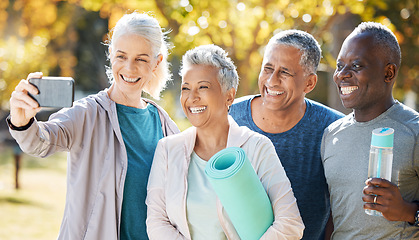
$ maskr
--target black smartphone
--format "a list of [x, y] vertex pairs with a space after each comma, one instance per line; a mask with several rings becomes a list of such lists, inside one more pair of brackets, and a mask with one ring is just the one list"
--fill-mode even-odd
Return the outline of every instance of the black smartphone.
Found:
[[33, 78], [29, 79], [29, 83], [37, 87], [40, 93], [36, 95], [28, 94], [38, 102], [41, 107], [51, 107], [55, 108], [70, 107], [72, 106], [74, 99], [74, 79], [70, 77], [45, 77], [41, 78]]

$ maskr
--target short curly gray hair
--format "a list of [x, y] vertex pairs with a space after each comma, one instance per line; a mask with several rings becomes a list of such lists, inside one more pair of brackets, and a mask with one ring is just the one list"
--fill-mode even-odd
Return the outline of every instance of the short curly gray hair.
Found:
[[316, 73], [321, 57], [321, 49], [318, 43], [311, 34], [300, 30], [293, 29], [282, 31], [276, 34], [270, 39], [266, 48], [267, 49], [273, 45], [271, 44], [281, 44], [291, 46], [295, 48], [300, 50], [301, 54], [300, 63], [306, 73]]
[[400, 67], [401, 63], [401, 50], [398, 42], [396, 37], [392, 31], [387, 27], [381, 23], [371, 22], [363, 22], [358, 25], [348, 37], [348, 39], [357, 35], [364, 33], [370, 33], [373, 39], [374, 47], [378, 49], [382, 53], [382, 56], [388, 58], [389, 62], [396, 64], [397, 67]]
[[[166, 33], [162, 31], [158, 21], [153, 17], [145, 13], [141, 13], [134, 12], [130, 14], [126, 14], [121, 18], [118, 21], [115, 26], [110, 32], [106, 44], [114, 49], [114, 44], [118, 38], [126, 34], [134, 34], [145, 38], [151, 45], [153, 55], [157, 58], [160, 53], [163, 57], [162, 60], [159, 64], [155, 72], [153, 81], [149, 81], [144, 88], [144, 91], [150, 94], [154, 99], [159, 99], [161, 91], [166, 87], [166, 83], [171, 80], [171, 74], [169, 70], [169, 63], [167, 62], [168, 50], [169, 47], [166, 41]], [[106, 73], [111, 83], [114, 81], [111, 67], [107, 67]]]
[[237, 90], [239, 79], [236, 69], [236, 67], [233, 62], [228, 56], [228, 53], [218, 46], [211, 44], [209, 45], [203, 45], [187, 51], [182, 58], [182, 63], [179, 74], [183, 77], [187, 69], [192, 65], [207, 65], [215, 67], [219, 70], [218, 73], [218, 80], [224, 92], [232, 88]]

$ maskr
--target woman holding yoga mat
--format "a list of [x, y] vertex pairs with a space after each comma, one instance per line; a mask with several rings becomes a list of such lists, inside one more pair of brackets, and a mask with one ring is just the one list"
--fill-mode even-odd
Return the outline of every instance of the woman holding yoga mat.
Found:
[[[232, 118], [228, 118], [228, 109], [233, 102], [238, 84], [238, 76], [234, 65], [224, 50], [214, 45], [204, 45], [188, 51], [183, 57], [180, 74], [182, 78], [181, 93], [181, 103], [186, 116], [193, 126], [182, 133], [165, 138], [159, 141], [155, 154], [150, 174], [147, 192], [147, 231], [150, 239], [241, 239], [225, 209], [216, 194], [205, 173], [206, 163], [219, 151], [229, 147], [241, 148], [246, 156], [266, 192], [272, 207], [273, 221], [259, 239], [301, 239], [303, 232], [304, 226], [288, 179], [272, 144], [269, 139], [244, 127], [239, 127]], [[238, 199], [238, 204], [248, 199]]]

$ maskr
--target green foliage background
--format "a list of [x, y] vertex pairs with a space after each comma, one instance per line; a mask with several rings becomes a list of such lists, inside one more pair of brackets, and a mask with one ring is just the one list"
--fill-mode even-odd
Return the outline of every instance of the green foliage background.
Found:
[[[25, 78], [29, 72], [42, 71], [44, 75], [71, 76], [76, 79], [76, 89], [88, 92], [96, 92], [108, 86], [104, 68], [107, 63], [105, 53], [107, 49], [102, 43], [106, 40], [108, 31], [123, 14], [135, 11], [152, 13], [169, 33], [170, 41], [173, 45], [169, 59], [174, 73], [174, 82], [163, 95], [163, 104], [172, 116], [178, 115], [177, 99], [179, 90], [178, 66], [182, 55], [189, 49], [202, 44], [214, 43], [227, 50], [237, 66], [241, 81], [238, 96], [257, 93], [257, 80], [263, 53], [264, 46], [272, 35], [278, 31], [293, 28], [304, 30], [314, 35], [321, 45], [323, 50], [322, 71], [333, 73], [336, 55], [339, 50], [341, 42], [360, 21], [377, 21], [386, 25], [395, 32], [402, 48], [403, 59], [402, 66], [395, 89], [395, 97], [402, 101], [407, 91], [419, 92], [419, 38], [418, 33], [419, 17], [417, 0], [285, 0], [278, 1], [268, 0], [219, 0], [215, 1], [195, 0], [70, 0], [66, 1], [54, 0], [0, 0], [0, 110], [7, 110], [10, 95], [19, 80]], [[319, 95], [328, 95], [327, 91], [322, 91]], [[340, 27], [349, 24], [349, 28]]]

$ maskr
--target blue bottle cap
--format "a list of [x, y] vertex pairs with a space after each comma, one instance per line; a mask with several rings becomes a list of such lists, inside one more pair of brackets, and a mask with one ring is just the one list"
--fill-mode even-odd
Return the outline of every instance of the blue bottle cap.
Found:
[[389, 148], [393, 147], [394, 137], [394, 129], [385, 127], [381, 128], [374, 129], [372, 132], [371, 145], [371, 146], [380, 147]]

